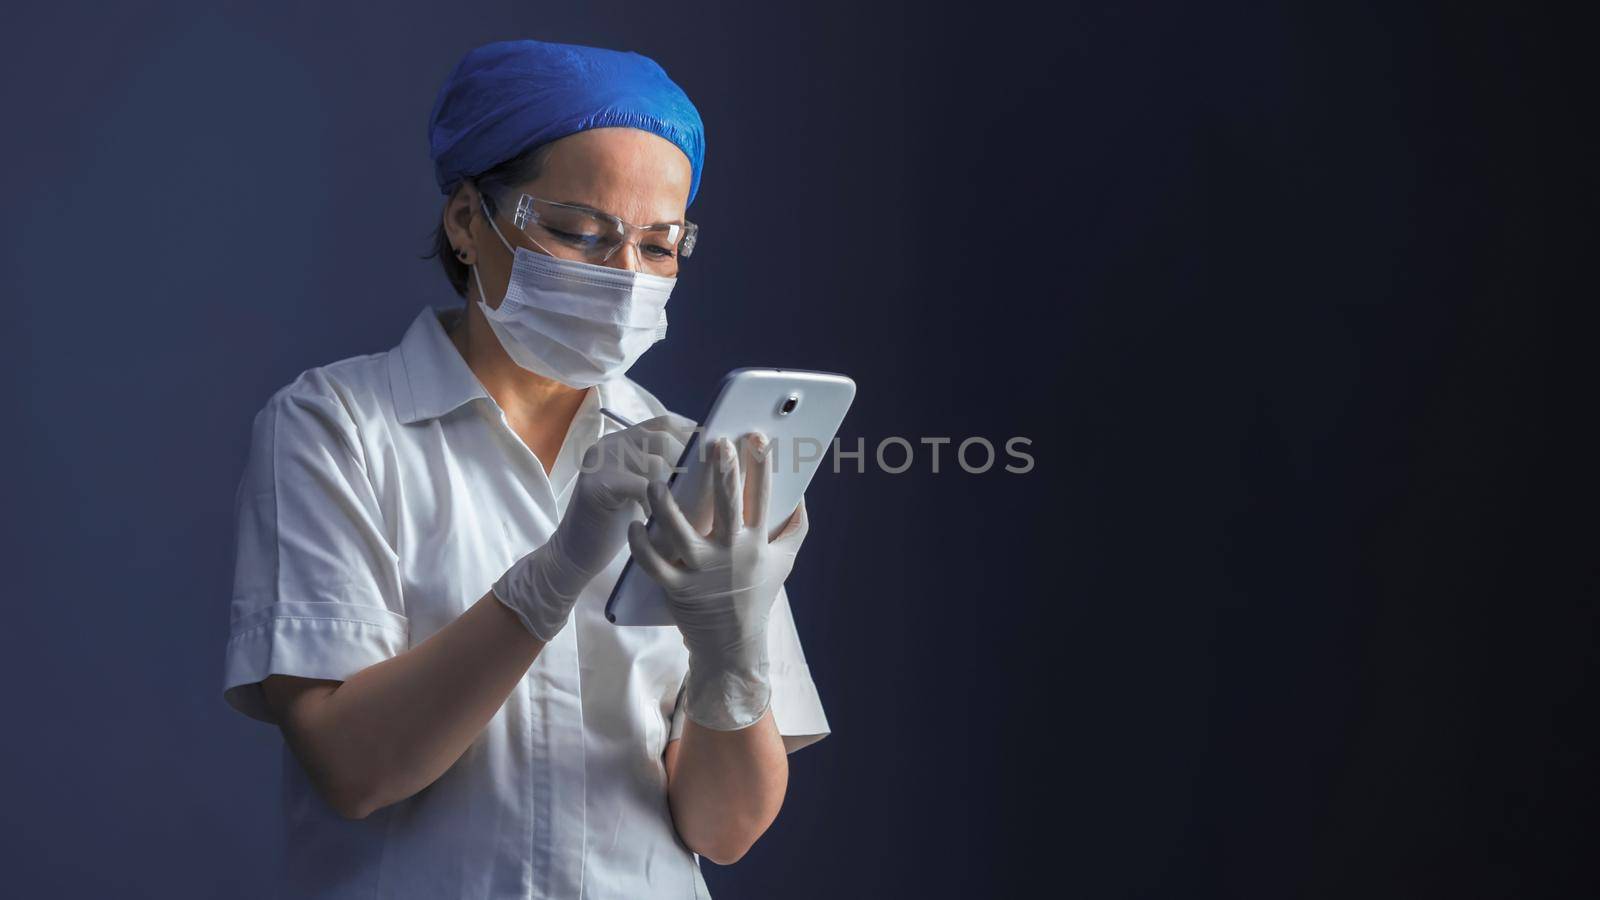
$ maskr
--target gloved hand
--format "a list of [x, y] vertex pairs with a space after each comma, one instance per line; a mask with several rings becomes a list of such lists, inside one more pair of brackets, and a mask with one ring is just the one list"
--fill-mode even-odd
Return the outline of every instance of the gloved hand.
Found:
[[670, 413], [602, 437], [585, 452], [574, 491], [563, 517], [548, 542], [515, 562], [491, 588], [498, 599], [514, 612], [531, 633], [545, 642], [552, 640], [568, 620], [576, 599], [585, 586], [610, 563], [625, 543], [628, 524], [640, 514], [641, 504], [648, 513], [647, 485], [657, 483], [664, 485], [696, 423]]
[[652, 539], [642, 523], [630, 523], [627, 537], [634, 559], [663, 589], [690, 656], [686, 696], [686, 716], [704, 727], [725, 731], [741, 729], [759, 721], [770, 705], [771, 688], [768, 678], [767, 625], [771, 608], [809, 529], [803, 501], [774, 538], [765, 528], [770, 490], [770, 446], [763, 435], [745, 435], [737, 459], [732, 443], [725, 438], [714, 441], [710, 452], [712, 521], [707, 535], [693, 525], [663, 484], [650, 484], [649, 493], [659, 533]]

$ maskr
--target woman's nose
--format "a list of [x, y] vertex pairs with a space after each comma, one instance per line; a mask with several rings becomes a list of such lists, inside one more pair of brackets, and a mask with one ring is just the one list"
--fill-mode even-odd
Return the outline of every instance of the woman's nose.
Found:
[[632, 241], [624, 241], [620, 246], [613, 250], [611, 256], [602, 263], [609, 267], [632, 271], [640, 271], [640, 255], [637, 247]]

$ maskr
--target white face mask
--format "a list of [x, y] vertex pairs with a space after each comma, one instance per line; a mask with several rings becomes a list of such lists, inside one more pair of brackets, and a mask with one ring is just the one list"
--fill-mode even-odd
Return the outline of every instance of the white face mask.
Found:
[[481, 299], [485, 296], [475, 263], [472, 267], [480, 295], [479, 306], [506, 352], [520, 367], [574, 387], [587, 388], [625, 373], [650, 346], [665, 337], [667, 325], [665, 306], [677, 279], [544, 255], [508, 243], [485, 208], [485, 216], [503, 244], [513, 253], [514, 261], [505, 296], [498, 308], [491, 308]]

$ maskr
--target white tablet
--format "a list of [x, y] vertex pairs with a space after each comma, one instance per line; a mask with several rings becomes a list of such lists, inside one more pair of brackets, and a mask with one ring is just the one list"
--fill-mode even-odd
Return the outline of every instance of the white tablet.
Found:
[[[759, 431], [767, 436], [772, 447], [771, 493], [767, 526], [769, 532], [788, 521], [823, 460], [830, 457], [834, 438], [855, 394], [855, 383], [845, 375], [800, 370], [743, 368], [727, 373], [718, 396], [678, 463], [669, 485], [674, 498], [687, 512], [698, 497], [709, 466], [699, 448], [723, 436], [735, 442], [744, 434]], [[607, 619], [616, 625], [675, 625], [659, 586], [629, 558], [604, 608]], [[653, 517], [646, 524], [652, 535], [656, 527]]]

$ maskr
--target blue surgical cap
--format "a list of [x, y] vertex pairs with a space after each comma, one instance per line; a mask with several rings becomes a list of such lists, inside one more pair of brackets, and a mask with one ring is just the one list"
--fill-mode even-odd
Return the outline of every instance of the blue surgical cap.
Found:
[[448, 76], [435, 101], [429, 123], [430, 152], [440, 190], [449, 195], [459, 183], [542, 144], [584, 130], [603, 127], [631, 127], [657, 134], [679, 147], [691, 162], [692, 178], [688, 201], [692, 203], [698, 191], [704, 154], [704, 129], [699, 113], [684, 92], [655, 61], [637, 53], [531, 40], [493, 42], [470, 51]]

